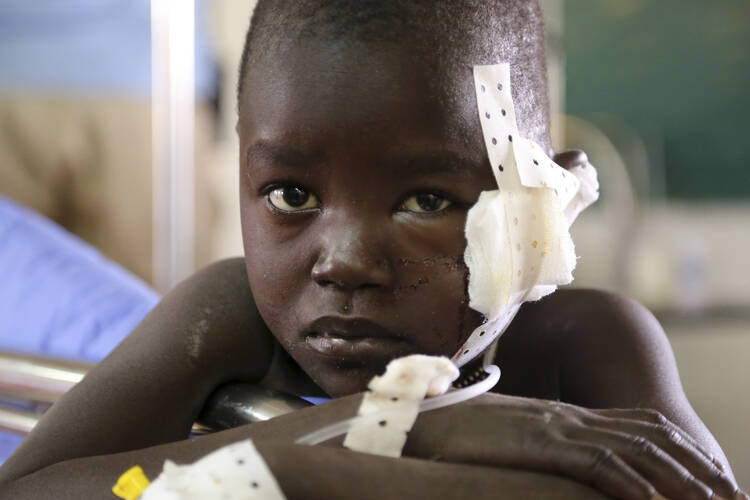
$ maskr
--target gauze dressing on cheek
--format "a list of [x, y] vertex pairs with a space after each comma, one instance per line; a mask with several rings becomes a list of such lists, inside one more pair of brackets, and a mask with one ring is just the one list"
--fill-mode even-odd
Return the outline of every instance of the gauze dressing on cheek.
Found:
[[523, 302], [537, 300], [555, 290], [557, 286], [572, 282], [576, 259], [574, 246], [568, 229], [578, 214], [598, 198], [598, 183], [595, 169], [590, 164], [567, 171], [552, 161], [535, 142], [519, 136], [511, 94], [510, 65], [502, 64], [473, 67], [478, 110], [489, 160], [499, 189], [481, 193], [478, 201], [469, 211], [465, 230], [467, 241], [465, 261], [469, 269], [469, 306], [484, 315], [487, 321], [473, 332], [461, 348], [452, 358], [457, 366], [462, 366], [484, 351], [505, 330]]

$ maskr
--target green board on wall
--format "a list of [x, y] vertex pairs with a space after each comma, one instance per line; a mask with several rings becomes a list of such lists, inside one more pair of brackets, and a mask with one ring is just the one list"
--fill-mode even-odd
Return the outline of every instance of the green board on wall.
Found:
[[616, 116], [646, 138], [657, 130], [664, 158], [651, 158], [652, 162], [663, 162], [666, 193], [671, 198], [733, 199], [750, 198], [750, 0], [565, 0], [566, 113], [585, 117], [598, 112]]

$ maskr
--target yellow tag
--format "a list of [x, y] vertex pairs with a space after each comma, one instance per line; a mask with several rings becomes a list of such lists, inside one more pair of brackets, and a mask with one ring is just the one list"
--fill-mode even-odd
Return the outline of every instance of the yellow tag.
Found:
[[117, 483], [113, 486], [112, 490], [115, 495], [126, 500], [136, 500], [141, 494], [150, 484], [141, 467], [136, 465], [131, 468], [119, 477]]

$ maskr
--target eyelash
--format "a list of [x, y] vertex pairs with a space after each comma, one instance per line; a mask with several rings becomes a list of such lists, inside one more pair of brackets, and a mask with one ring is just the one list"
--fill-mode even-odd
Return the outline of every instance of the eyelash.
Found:
[[[454, 209], [463, 205], [454, 198], [439, 189], [427, 189], [414, 190], [405, 196], [398, 206], [400, 211], [406, 212], [413, 216], [434, 218], [443, 216]], [[284, 215], [297, 215], [308, 214], [317, 209], [306, 209], [295, 211], [288, 211], [278, 208], [271, 202], [270, 197], [273, 192], [278, 189], [289, 188], [298, 188], [307, 192], [317, 198], [314, 192], [300, 184], [292, 182], [277, 182], [266, 186], [261, 189], [260, 193], [265, 199], [269, 207], [273, 212]], [[410, 198], [420, 194], [432, 194], [450, 203], [444, 209], [432, 212], [418, 212], [402, 209]]]
[[318, 209], [316, 208], [311, 208], [307, 209], [290, 211], [281, 209], [273, 204], [270, 198], [273, 192], [279, 189], [292, 188], [298, 188], [318, 198], [313, 192], [302, 185], [294, 182], [283, 182], [283, 181], [267, 185], [260, 190], [260, 195], [263, 196], [269, 208], [275, 213], [283, 215], [295, 215], [308, 214]]
[[448, 206], [440, 210], [431, 212], [416, 212], [407, 210], [403, 210], [414, 216], [434, 218], [444, 216], [461, 204], [453, 197], [438, 189], [431, 189], [422, 189], [411, 192], [404, 197], [403, 201], [399, 204], [399, 208], [404, 207], [407, 201], [411, 198], [420, 194], [432, 194], [448, 202]]

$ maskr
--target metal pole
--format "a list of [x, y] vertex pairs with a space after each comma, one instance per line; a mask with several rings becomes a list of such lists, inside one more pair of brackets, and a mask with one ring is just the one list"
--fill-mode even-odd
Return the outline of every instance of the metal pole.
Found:
[[164, 293], [194, 271], [195, 222], [194, 141], [195, 99], [194, 54], [195, 7], [193, 1], [177, 0], [151, 0], [152, 127], [153, 233], [153, 283], [158, 292]]
[[[48, 407], [79, 382], [94, 365], [89, 364], [0, 351], [0, 429], [25, 436], [31, 431]], [[310, 406], [307, 402], [294, 396], [251, 384], [231, 383], [217, 389], [206, 402], [199, 420], [192, 428], [192, 434], [201, 434], [265, 420]]]

